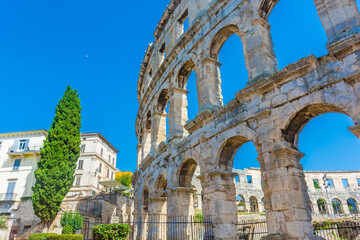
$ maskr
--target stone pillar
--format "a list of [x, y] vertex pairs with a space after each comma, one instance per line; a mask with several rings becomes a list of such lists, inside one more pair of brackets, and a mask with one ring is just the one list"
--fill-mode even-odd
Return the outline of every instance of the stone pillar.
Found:
[[154, 198], [150, 198], [149, 211], [150, 216], [149, 217], [149, 232], [148, 239], [157, 240], [167, 239], [166, 238], [166, 231], [167, 227], [166, 225], [167, 219], [166, 215], [167, 209], [167, 198], [165, 197], [152, 197]]
[[[185, 224], [185, 222], [189, 223], [193, 219], [190, 219], [194, 216], [193, 199], [193, 189], [185, 187], [173, 187], [169, 189], [167, 205], [167, 216], [168, 222], [167, 239], [175, 240], [179, 240], [188, 239], [191, 237], [191, 224]], [[179, 222], [183, 222], [183, 224], [178, 224]], [[174, 224], [170, 223], [174, 222]]]
[[202, 111], [208, 110], [215, 109], [223, 105], [221, 90], [221, 80], [219, 68], [222, 64], [211, 58], [205, 58], [202, 62], [200, 66], [198, 67], [197, 90], [199, 109], [199, 113], [204, 112]]
[[137, 166], [138, 168], [141, 163], [142, 159], [142, 146], [143, 145], [139, 144], [137, 146]]
[[209, 217], [213, 224], [213, 235], [215, 239], [220, 239], [233, 240], [237, 239], [236, 225], [237, 221], [237, 213], [238, 211], [236, 203], [236, 193], [234, 181], [234, 177], [238, 174], [232, 172], [228, 172], [223, 170], [213, 170], [197, 177], [201, 180], [203, 195], [203, 212], [204, 216]]
[[254, 27], [249, 31], [241, 36], [242, 41], [243, 45], [246, 67], [248, 71], [248, 81], [247, 85], [251, 84], [278, 71], [277, 64], [277, 60], [273, 48], [273, 44], [270, 32], [270, 26], [268, 22], [261, 18], [260, 19], [256, 19], [252, 22]]
[[273, 237], [279, 235], [285, 239], [320, 239], [315, 236], [311, 221], [310, 202], [308, 191], [302, 166], [299, 161], [305, 154], [291, 148], [281, 146], [271, 152], [263, 154], [265, 169], [262, 177], [263, 189], [265, 196], [265, 203], [267, 222], [269, 235], [263, 239], [281, 239]]
[[171, 140], [175, 138], [183, 138], [188, 135], [188, 134], [184, 127], [188, 120], [187, 105], [187, 99], [186, 94], [187, 96], [188, 91], [183, 89], [177, 88], [172, 88], [170, 93], [169, 108], [169, 140]]
[[151, 138], [151, 148], [154, 149], [163, 141], [166, 141], [166, 119], [168, 115], [164, 113], [160, 113], [154, 112], [152, 116], [152, 128], [151, 133], [152, 131]]
[[341, 205], [344, 214], [349, 215], [350, 215], [350, 211], [347, 203], [347, 200], [341, 202], [342, 206]]
[[317, 10], [319, 16], [326, 33], [329, 42], [332, 42], [352, 32], [358, 31], [360, 23], [360, 14], [356, 5], [355, 0], [314, 0]]
[[151, 130], [145, 129], [143, 132], [143, 136], [142, 153], [142, 159], [146, 158], [146, 157], [150, 151], [151, 149]]

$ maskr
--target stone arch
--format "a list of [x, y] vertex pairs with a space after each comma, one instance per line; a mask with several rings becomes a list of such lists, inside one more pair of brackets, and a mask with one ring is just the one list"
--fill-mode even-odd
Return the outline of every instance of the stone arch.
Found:
[[191, 60], [189, 60], [183, 64], [178, 73], [176, 80], [177, 87], [182, 89], [186, 90], [186, 87], [188, 79], [191, 73], [191, 72], [195, 70], [195, 63]]
[[258, 201], [256, 197], [255, 196], [251, 196], [249, 199], [250, 205], [250, 211], [254, 213], [258, 213], [259, 211]]
[[198, 165], [196, 161], [192, 159], [187, 159], [189, 160], [184, 161], [182, 165], [180, 166], [178, 174], [178, 181], [179, 187], [186, 187], [191, 188], [192, 186], [191, 182], [192, 180], [193, 175]]
[[258, 153], [259, 154], [260, 154], [259, 149], [257, 145], [256, 134], [255, 132], [249, 129], [240, 128], [238, 132], [240, 132], [241, 133], [231, 135], [233, 136], [228, 136], [228, 137], [222, 144], [218, 144], [222, 147], [218, 151], [216, 164], [219, 168], [227, 171], [232, 170], [233, 166], [233, 161], [236, 154], [239, 148], [244, 144], [248, 142], [252, 142], [255, 146]]
[[234, 34], [236, 34], [239, 32], [239, 28], [235, 25], [233, 24], [229, 24], [218, 31], [212, 39], [210, 45], [210, 57], [215, 60], [218, 60], [219, 55], [222, 47], [229, 37], [230, 37]]
[[342, 204], [341, 200], [340, 200], [336, 198], [335, 198], [331, 200], [331, 206], [335, 215], [339, 215], [344, 213], [342, 206]]
[[169, 98], [169, 94], [168, 89], [163, 89], [160, 93], [158, 99], [157, 98], [156, 111], [159, 113], [165, 113]]
[[347, 199], [347, 205], [349, 209], [350, 214], [357, 214], [359, 213], [358, 208], [357, 202], [354, 198], [351, 198]]
[[319, 214], [326, 214], [328, 213], [327, 204], [325, 200], [321, 198], [320, 197], [317, 201], [317, 205], [319, 212]]
[[314, 118], [325, 113], [329, 113], [333, 112], [345, 114], [345, 115], [349, 116], [346, 111], [342, 108], [333, 104], [321, 103], [313, 104], [306, 107], [300, 110], [293, 115], [288, 122], [286, 127], [282, 131], [282, 135], [285, 141], [293, 148], [298, 149], [298, 143], [299, 135], [307, 123]]
[[244, 196], [240, 194], [238, 194], [238, 197], [242, 198], [241, 199], [238, 204], [238, 211], [241, 212], [246, 212], [247, 210], [246, 205], [246, 201]]
[[259, 9], [259, 15], [266, 20], [268, 19], [268, 17], [275, 6], [279, 1], [280, 0], [262, 0]]
[[143, 211], [144, 214], [147, 214], [149, 210], [149, 191], [147, 187], [145, 186], [143, 189], [142, 199]]
[[151, 111], [150, 109], [147, 113], [145, 121], [145, 129], [147, 130], [151, 130], [152, 122], [152, 116]]
[[156, 180], [155, 183], [154, 189], [158, 197], [165, 197], [167, 194], [166, 189], [167, 191], [167, 181], [163, 174], [160, 174]]

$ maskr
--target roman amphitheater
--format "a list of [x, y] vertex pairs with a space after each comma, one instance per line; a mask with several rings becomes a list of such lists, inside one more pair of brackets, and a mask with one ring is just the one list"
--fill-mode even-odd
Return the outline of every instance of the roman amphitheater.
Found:
[[[132, 181], [135, 188], [137, 214], [194, 215], [192, 180], [197, 167], [202, 190], [202, 213], [212, 219], [212, 229], [215, 239], [236, 239], [236, 228], [238, 209], [235, 177], [239, 174], [233, 171], [233, 159], [238, 149], [250, 140], [255, 146], [259, 157], [263, 203], [266, 214], [268, 235], [261, 239], [323, 239], [314, 235], [311, 212], [314, 199], [310, 198], [304, 172], [300, 160], [305, 155], [298, 150], [298, 137], [304, 126], [312, 119], [324, 113], [333, 112], [345, 114], [353, 120], [354, 125], [348, 129], [360, 139], [360, 51], [360, 15], [354, 0], [313, 0], [328, 40], [326, 46], [329, 54], [322, 56], [307, 56], [279, 70], [273, 46], [268, 17], [279, 0], [171, 0], [156, 29], [154, 42], [148, 46], [141, 68], [138, 84], [139, 109], [136, 121], [136, 130], [138, 141], [138, 168]], [[247, 86], [236, 94], [233, 100], [223, 106], [218, 56], [223, 45], [233, 33], [241, 37], [248, 76]], [[187, 106], [187, 81], [192, 70], [196, 72], [197, 97], [199, 109], [195, 118], [188, 121]], [[189, 27], [184, 31], [184, 21], [189, 21]], [[166, 127], [167, 117], [169, 124], [168, 135]]]

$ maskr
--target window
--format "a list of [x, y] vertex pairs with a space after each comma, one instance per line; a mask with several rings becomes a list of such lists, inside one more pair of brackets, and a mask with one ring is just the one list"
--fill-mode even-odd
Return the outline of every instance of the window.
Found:
[[81, 176], [82, 175], [77, 175], [76, 178], [75, 182], [75, 186], [80, 186]]
[[21, 140], [19, 141], [19, 145], [18, 149], [20, 150], [24, 150], [26, 145], [26, 140]]
[[159, 50], [161, 60], [160, 63], [161, 64], [166, 57], [165, 46], [165, 41], [161, 46]]
[[78, 164], [78, 168], [79, 170], [83, 170], [83, 164], [84, 160], [79, 160]]
[[15, 171], [19, 170], [20, 165], [21, 161], [21, 159], [15, 159], [13, 167], [14, 172]]
[[109, 178], [110, 174], [110, 169], [108, 169], [107, 172], [107, 178]]
[[109, 153], [108, 160], [109, 164], [111, 161], [111, 155]]
[[182, 15], [178, 21], [179, 21], [179, 22], [182, 26], [182, 33], [183, 33], [188, 29], [189, 25], [188, 14], [188, 10], [186, 9], [184, 13]]
[[2, 146], [2, 141], [0, 141], [0, 151]]
[[251, 185], [252, 181], [252, 176], [251, 175], [247, 175], [246, 178], [247, 179], [247, 183], [250, 183]]
[[100, 162], [99, 167], [99, 169], [98, 170], [100, 174], [102, 170], [102, 164]]
[[343, 188], [344, 187], [346, 188], [349, 187], [348, 179], [342, 179]]
[[5, 200], [13, 200], [14, 196], [14, 192], [16, 183], [16, 181], [9, 181], [8, 184], [7, 190], [5, 196]]
[[357, 182], [359, 187], [360, 187], [360, 178], [357, 178]]
[[115, 158], [113, 158], [112, 164], [115, 166]]
[[111, 177], [112, 181], [114, 178], [114, 174], [115, 173], [111, 172]]
[[239, 176], [237, 176], [239, 175], [235, 176], [235, 182], [239, 182]]
[[100, 183], [101, 179], [102, 178], [98, 177], [97, 188], [100, 189]]
[[103, 156], [103, 148], [101, 148], [101, 156]]
[[313, 179], [314, 188], [317, 189], [321, 189], [319, 182], [319, 180], [317, 179]]
[[84, 153], [85, 151], [86, 146], [87, 145], [83, 144], [81, 146], [81, 153]]
[[334, 184], [332, 179], [327, 179], [327, 183], [329, 187], [334, 188]]

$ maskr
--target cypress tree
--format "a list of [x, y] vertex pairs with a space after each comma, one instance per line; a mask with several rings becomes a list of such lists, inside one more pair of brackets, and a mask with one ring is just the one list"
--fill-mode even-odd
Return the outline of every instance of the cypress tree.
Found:
[[33, 191], [32, 201], [35, 214], [43, 221], [47, 222], [53, 220], [59, 211], [62, 202], [65, 196], [73, 185], [77, 160], [80, 154], [80, 146], [81, 142], [80, 138], [81, 114], [80, 100], [77, 91], [68, 86], [62, 98], [56, 107], [55, 116], [48, 135], [44, 141], [44, 145], [40, 152], [41, 158], [38, 163], [38, 167], [35, 173], [36, 182]]

